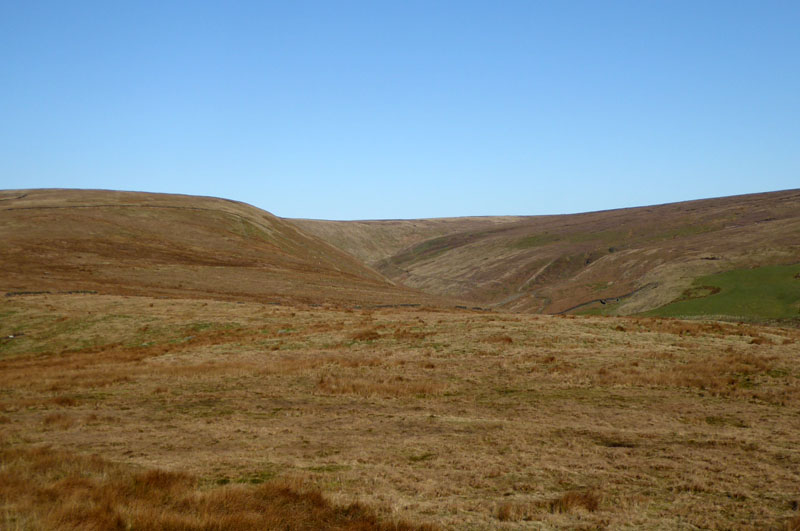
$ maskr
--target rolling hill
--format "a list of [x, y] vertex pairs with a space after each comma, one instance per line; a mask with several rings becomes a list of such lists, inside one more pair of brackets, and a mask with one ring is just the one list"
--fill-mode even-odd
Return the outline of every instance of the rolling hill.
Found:
[[39, 291], [97, 291], [101, 293], [238, 300], [353, 303], [431, 303], [440, 299], [397, 286], [350, 255], [296, 228], [293, 224], [244, 203], [208, 197], [90, 190], [24, 190], [0, 192], [0, 241], [4, 242], [0, 270], [0, 289], [9, 293]]
[[517, 311], [549, 313], [578, 312], [634, 314], [653, 310], [680, 299], [699, 277], [735, 270], [800, 263], [800, 190], [774, 192], [580, 214], [552, 216], [431, 219], [427, 220], [334, 222], [330, 221], [296, 220], [297, 225], [362, 259], [390, 279], [433, 294], [462, 298], [477, 303]]
[[643, 316], [545, 315], [508, 311], [472, 311], [392, 283], [360, 260], [297, 228], [293, 223], [244, 204], [214, 198], [97, 191], [35, 190], [0, 193], [0, 378], [0, 529], [345, 529], [380, 530], [701, 528], [706, 529], [794, 529], [800, 527], [797, 486], [800, 481], [800, 369], [796, 363], [800, 330], [790, 326], [660, 318], [666, 316], [757, 313], [780, 319], [795, 312], [800, 292], [796, 192], [549, 218], [486, 218], [324, 225], [352, 246], [371, 233], [373, 263], [414, 281], [427, 271], [480, 282], [472, 293], [457, 282], [440, 286], [506, 307], [529, 304], [551, 292], [551, 305], [573, 303], [554, 297], [571, 286], [585, 298], [646, 286], [631, 297], [577, 306], [580, 313], [614, 313], [657, 293], [673, 278], [678, 296]]
[[[4, 243], [0, 271], [0, 289], [9, 293], [39, 291], [96, 291], [101, 293], [257, 301], [381, 305], [386, 304], [481, 305], [521, 312], [550, 313], [641, 314], [673, 316], [712, 315], [747, 318], [794, 319], [800, 311], [797, 289], [800, 259], [800, 190], [794, 190], [562, 216], [484, 217], [340, 222], [283, 219], [246, 204], [217, 198], [131, 192], [72, 190], [0, 191], [0, 237]], [[771, 275], [771, 266], [788, 266], [781, 275]], [[752, 287], [734, 290], [736, 283]]]

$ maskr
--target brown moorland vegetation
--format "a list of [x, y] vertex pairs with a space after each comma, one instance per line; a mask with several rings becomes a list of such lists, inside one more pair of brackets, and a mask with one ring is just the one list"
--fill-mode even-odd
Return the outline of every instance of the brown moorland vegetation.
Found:
[[663, 319], [545, 316], [434, 308], [351, 309], [225, 301], [77, 293], [1, 297], [0, 308], [0, 527], [11, 529], [123, 526], [182, 529], [237, 527], [317, 527], [320, 518], [352, 529], [433, 525], [451, 529], [518, 528], [797, 528], [800, 475], [800, 373], [797, 366], [800, 331], [775, 327]]
[[434, 529], [429, 526], [415, 526], [402, 522], [382, 522], [370, 510], [358, 504], [335, 508], [316, 490], [304, 490], [302, 483], [286, 481], [260, 484], [256, 486], [228, 485], [203, 486], [196, 478], [182, 473], [157, 470], [138, 470], [134, 467], [111, 463], [96, 456], [86, 457], [42, 447], [29, 449], [0, 449], [0, 500], [6, 511], [1, 520], [4, 529], [93, 529], [100, 530], [153, 529], [196, 530], [227, 529], [246, 530], [287, 529], [361, 531], [404, 531]]
[[680, 297], [696, 278], [733, 269], [800, 262], [800, 190], [783, 191], [571, 215], [370, 221], [340, 221], [292, 220], [295, 224], [359, 258], [393, 280], [430, 293], [457, 297], [477, 304], [535, 313], [556, 313], [580, 309], [593, 302], [614, 302], [617, 315], [633, 314], [659, 307]]
[[393, 285], [389, 280], [348, 254], [297, 229], [293, 224], [244, 203], [207, 197], [93, 190], [21, 190], [0, 192], [0, 240], [4, 244], [0, 261], [0, 290], [8, 292], [48, 291], [95, 291], [108, 294], [130, 294], [168, 297], [340, 304], [411, 303], [440, 303], [442, 299]]

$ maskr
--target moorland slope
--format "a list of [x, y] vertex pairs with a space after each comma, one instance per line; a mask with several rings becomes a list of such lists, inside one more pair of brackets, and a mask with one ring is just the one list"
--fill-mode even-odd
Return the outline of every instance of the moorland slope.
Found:
[[335, 222], [306, 220], [296, 221], [299, 226], [362, 259], [392, 280], [433, 294], [446, 295], [517, 311], [550, 313], [591, 311], [620, 314], [633, 314], [653, 310], [683, 298], [698, 278], [728, 271], [799, 263], [800, 255], [800, 190], [775, 192], [570, 215], [497, 218], [456, 218], [436, 220]]
[[[423, 295], [397, 287], [351, 256], [269, 214], [241, 203], [185, 196], [54, 190], [0, 193], [0, 288], [18, 296], [0, 296], [0, 529], [384, 529], [761, 529], [800, 528], [797, 487], [800, 480], [800, 374], [796, 362], [800, 330], [788, 327], [644, 317], [558, 316], [441, 307], [385, 305], [387, 301], [418, 301]], [[796, 239], [796, 192], [743, 201], [716, 202], [716, 213], [680, 204], [660, 213], [694, 225], [663, 224], [657, 231], [645, 208], [638, 226], [623, 211], [562, 218], [490, 223], [467, 235], [438, 237], [416, 251], [430, 264], [471, 247], [553, 252], [588, 243], [621, 246], [579, 265], [584, 271], [621, 256], [651, 253], [669, 265], [694, 241], [700, 264], [746, 263], [748, 248], [757, 267], [707, 275], [670, 309], [677, 316], [720, 295], [728, 307], [771, 292], [780, 312], [794, 303], [784, 279], [800, 283], [795, 266], [765, 266], [766, 262], [791, 259]], [[721, 234], [738, 240], [741, 247], [712, 247]], [[532, 233], [528, 221], [551, 232]], [[703, 231], [722, 220], [730, 227]]]
[[293, 224], [247, 204], [209, 197], [91, 190], [24, 190], [0, 192], [0, 241], [4, 242], [0, 270], [0, 290], [8, 292], [93, 290], [101, 293], [239, 300], [352, 303], [410, 303], [429, 302], [435, 298], [397, 286], [350, 255], [298, 229]]

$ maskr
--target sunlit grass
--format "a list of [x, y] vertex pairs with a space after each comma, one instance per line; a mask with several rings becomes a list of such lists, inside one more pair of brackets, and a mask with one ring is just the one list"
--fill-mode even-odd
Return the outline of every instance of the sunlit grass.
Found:
[[[800, 405], [800, 374], [795, 363], [800, 332], [790, 328], [672, 319], [545, 316], [415, 308], [362, 310], [128, 297], [45, 295], [16, 298], [6, 303], [4, 327], [22, 332], [12, 356], [0, 360], [0, 445], [4, 450], [0, 470], [8, 471], [13, 453], [20, 487], [1, 501], [7, 527], [56, 529], [75, 524], [72, 514], [162, 527], [158, 514], [186, 523], [208, 508], [207, 523], [246, 515], [263, 491], [289, 483], [300, 500], [292, 511], [304, 514], [302, 492], [321, 491], [335, 514], [356, 503], [383, 524], [404, 521], [453, 529], [532, 526], [541, 528], [620, 527], [781, 528], [796, 515], [800, 426], [793, 413]], [[152, 488], [155, 498], [121, 495], [109, 506], [105, 493], [154, 470], [175, 475], [179, 490]], [[83, 489], [80, 497], [59, 480], [73, 476], [73, 463]], [[54, 505], [39, 493], [19, 500], [20, 493], [59, 492], [66, 505]], [[96, 475], [87, 455], [101, 455], [105, 472]], [[218, 496], [231, 501], [219, 511], [209, 509]], [[83, 348], [80, 341], [97, 336], [97, 345]], [[42, 461], [35, 455], [42, 446], [52, 447]], [[69, 316], [67, 327], [48, 316]]]
[[698, 278], [691, 287], [677, 301], [645, 313], [645, 315], [668, 317], [712, 316], [725, 316], [748, 319], [800, 319], [800, 265], [774, 266], [736, 270]]

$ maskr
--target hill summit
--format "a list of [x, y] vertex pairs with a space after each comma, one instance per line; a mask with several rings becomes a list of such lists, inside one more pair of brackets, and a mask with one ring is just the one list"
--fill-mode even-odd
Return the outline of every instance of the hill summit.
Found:
[[353, 303], [417, 303], [438, 299], [396, 285], [352, 256], [303, 231], [290, 222], [244, 203], [208, 197], [111, 191], [47, 189], [0, 192], [0, 238], [3, 243], [0, 280], [0, 289], [7, 292], [96, 290], [101, 293], [238, 300]]

